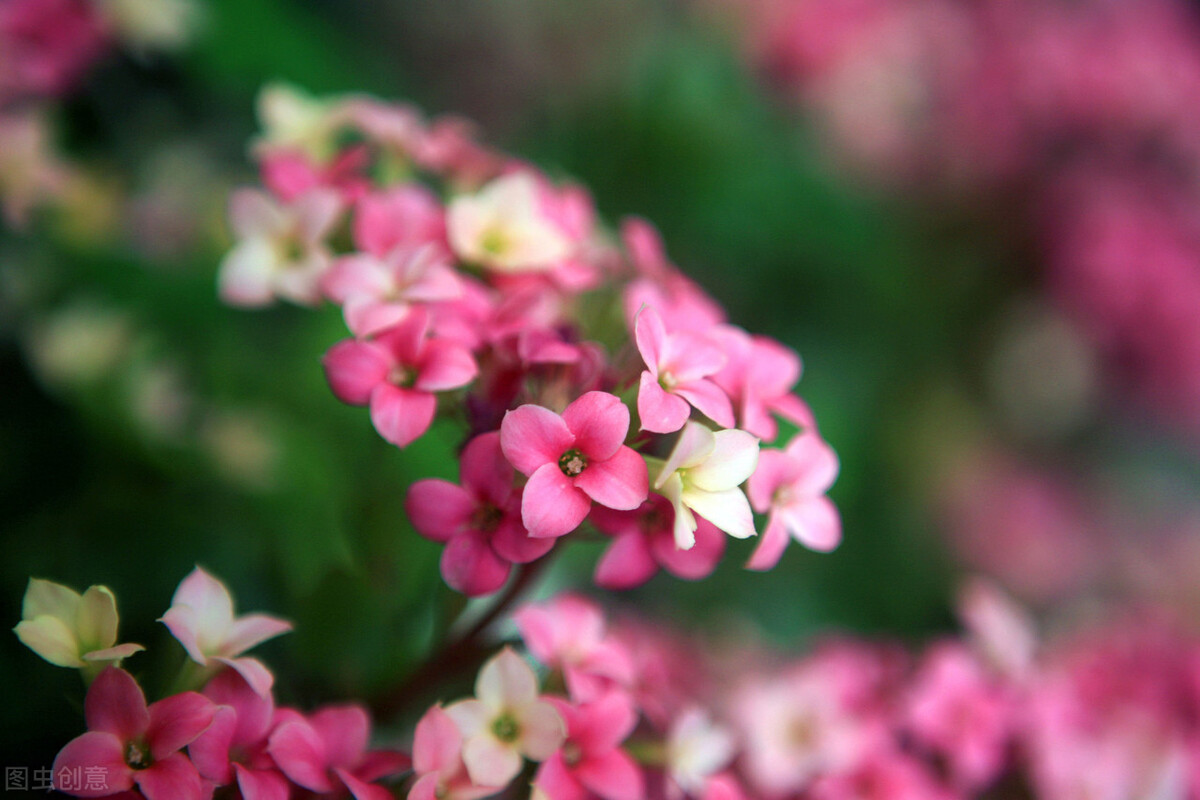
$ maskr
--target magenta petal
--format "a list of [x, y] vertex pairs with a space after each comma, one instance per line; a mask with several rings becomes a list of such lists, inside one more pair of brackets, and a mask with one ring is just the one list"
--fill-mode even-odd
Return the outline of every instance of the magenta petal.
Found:
[[468, 488], [478, 496], [497, 506], [503, 505], [513, 493], [514, 470], [504, 456], [500, 442], [501, 436], [497, 430], [479, 435], [470, 440], [463, 450], [460, 461], [460, 479], [463, 486]]
[[571, 729], [571, 737], [586, 755], [591, 756], [608, 752], [619, 746], [630, 734], [637, 725], [638, 715], [628, 694], [618, 690], [609, 692], [583, 706], [583, 713]]
[[438, 791], [440, 787], [441, 777], [437, 772], [430, 772], [421, 776], [412, 787], [407, 796], [407, 800], [439, 800], [438, 795]]
[[555, 753], [541, 765], [535, 777], [534, 785], [543, 791], [550, 800], [585, 800], [587, 792], [564, 763], [560, 753]]
[[544, 464], [553, 463], [556, 469], [558, 460], [562, 454], [574, 446], [575, 438], [563, 418], [546, 408], [527, 404], [506, 413], [501, 426], [501, 445], [504, 456], [515, 469], [529, 477]]
[[645, 363], [652, 373], [657, 377], [659, 365], [663, 362], [667, 333], [660, 314], [652, 307], [646, 306], [639, 311], [634, 324], [636, 345]]
[[732, 428], [736, 424], [732, 404], [727, 394], [713, 382], [708, 380], [697, 380], [685, 384], [681, 384], [674, 389], [677, 394], [710, 419], [725, 428]]
[[652, 556], [645, 536], [638, 531], [617, 537], [599, 560], [595, 569], [594, 580], [596, 584], [607, 589], [618, 590], [630, 589], [646, 582], [657, 572], [658, 564]]
[[370, 731], [370, 719], [365, 709], [357, 705], [339, 705], [326, 707], [309, 716], [308, 721], [324, 742], [327, 764], [331, 766], [350, 767], [356, 766], [365, 753]]
[[446, 542], [467, 526], [476, 510], [476, 502], [466, 490], [459, 486], [440, 479], [423, 479], [411, 485], [406, 498], [405, 508], [411, 522], [419, 534], [433, 541]]
[[472, 355], [466, 348], [445, 340], [430, 340], [426, 344], [421, 357], [421, 361], [414, 387], [419, 390], [428, 392], [445, 391], [459, 388], [471, 382], [478, 373], [478, 368]]
[[[539, 467], [530, 478], [524, 490], [522, 500], [522, 520], [530, 535], [536, 537], [558, 537], [573, 531], [586, 518], [592, 502], [589, 496], [575, 486], [562, 471], [556, 461]], [[592, 470], [594, 465], [588, 467], [583, 474]]]
[[351, 332], [360, 337], [373, 336], [400, 323], [409, 314], [411, 307], [405, 302], [382, 302], [372, 297], [359, 295], [350, 298], [343, 305], [343, 316], [347, 326]]
[[480, 596], [494, 592], [503, 586], [509, 575], [511, 564], [497, 555], [488, 542], [485, 535], [477, 531], [466, 531], [454, 537], [447, 544], [440, 559], [440, 569], [446, 584], [468, 596]]
[[746, 565], [747, 570], [765, 571], [774, 568], [780, 559], [789, 541], [789, 534], [777, 512], [773, 512], [758, 544]]
[[375, 340], [396, 362], [408, 366], [417, 365], [429, 324], [429, 314], [421, 307], [414, 307], [398, 324], [378, 335]]
[[364, 255], [351, 255], [338, 260], [321, 276], [320, 285], [322, 293], [332, 301], [339, 304], [343, 304], [352, 297], [366, 295], [378, 297], [388, 291], [392, 281], [388, 271], [378, 259]]
[[362, 781], [346, 770], [338, 768], [335, 772], [356, 800], [394, 800], [394, 796], [387, 790], [382, 787]]
[[333, 392], [343, 402], [353, 405], [366, 405], [369, 401], [373, 388], [385, 380], [394, 361], [375, 343], [350, 340], [344, 340], [332, 346], [326, 353], [323, 359], [325, 374]]
[[448, 771], [454, 766], [461, 753], [462, 737], [456, 724], [440, 706], [433, 706], [422, 716], [415, 729], [413, 751], [413, 768], [419, 774]]
[[216, 707], [212, 722], [208, 728], [188, 746], [188, 755], [202, 777], [219, 785], [229, 784], [233, 778], [230, 760], [230, 748], [233, 741], [238, 722], [238, 715], [234, 708], [226, 705]]
[[576, 448], [593, 461], [603, 461], [612, 457], [622, 445], [628, 432], [630, 420], [629, 410], [616, 396], [606, 392], [593, 391], [586, 393], [568, 405], [564, 411], [562, 418], [574, 436]]
[[711, 574], [722, 557], [726, 546], [726, 535], [705, 519], [697, 519], [697, 528], [694, 534], [695, 540], [693, 547], [687, 550], [680, 549], [677, 545], [672, 531], [668, 529], [655, 536], [652, 542], [652, 549], [659, 564], [674, 576], [687, 580], [699, 580]]
[[175, 753], [157, 761], [148, 768], [135, 772], [134, 779], [146, 800], [200, 800], [203, 796], [203, 783], [195, 767], [183, 754]]
[[500, 557], [515, 564], [522, 564], [534, 561], [549, 552], [554, 547], [554, 539], [532, 537], [525, 528], [518, 516], [505, 516], [491, 536], [491, 545]]
[[622, 750], [614, 749], [604, 754], [587, 759], [576, 766], [576, 775], [585, 786], [593, 792], [606, 800], [641, 800], [645, 795], [645, 785], [642, 771], [632, 759]]
[[103, 797], [133, 787], [133, 772], [124, 761], [125, 742], [110, 732], [90, 731], [68, 742], [55, 758], [52, 769], [55, 776], [64, 768], [71, 774], [83, 774], [83, 769], [99, 767], [104, 769], [104, 788], [91, 791], [85, 790], [72, 790], [72, 794], [81, 797]]
[[215, 706], [209, 699], [196, 692], [185, 692], [159, 700], [149, 707], [150, 722], [146, 737], [154, 759], [159, 760], [185, 747], [208, 728], [214, 718]]
[[85, 699], [85, 716], [89, 730], [112, 733], [123, 741], [138, 739], [145, 733], [150, 724], [150, 717], [143, 692], [129, 673], [117, 667], [107, 667], [93, 681]]
[[839, 469], [839, 462], [835, 452], [813, 431], [808, 431], [795, 437], [788, 445], [784, 453], [796, 464], [795, 486], [800, 493], [811, 495], [819, 495], [827, 491], [836, 479]]
[[355, 769], [355, 775], [361, 780], [372, 782], [384, 777], [393, 776], [412, 769], [412, 759], [406, 754], [397, 750], [373, 750], [367, 752]]
[[629, 447], [621, 446], [609, 460], [590, 463], [574, 480], [575, 486], [600, 505], [619, 510], [634, 510], [647, 499], [649, 486], [647, 466], [643, 458]]
[[218, 656], [215, 660], [228, 666], [238, 672], [252, 690], [261, 697], [269, 697], [274, 681], [274, 676], [260, 661], [251, 657], [243, 657], [235, 659]]
[[714, 374], [725, 366], [727, 359], [724, 349], [709, 337], [699, 333], [680, 331], [672, 335], [670, 360], [669, 369], [676, 380], [682, 383], [690, 383]]
[[641, 428], [656, 433], [669, 433], [679, 430], [687, 421], [690, 415], [689, 403], [681, 397], [664, 390], [649, 372], [643, 372], [640, 381], [637, 405]]
[[233, 734], [233, 742], [242, 745], [257, 743], [264, 739], [270, 728], [274, 712], [274, 702], [269, 693], [265, 696], [257, 694], [237, 670], [229, 669], [219, 673], [206, 684], [202, 693], [216, 704], [228, 706], [235, 711], [237, 724]]
[[370, 414], [373, 425], [385, 440], [399, 447], [405, 447], [428, 430], [436, 411], [436, 400], [433, 395], [423, 392], [399, 388], [391, 384], [381, 383], [370, 394]]
[[234, 764], [238, 786], [244, 800], [287, 800], [290, 790], [290, 786], [286, 778], [280, 773], [274, 770], [256, 770], [248, 769], [239, 764]]
[[308, 722], [301, 718], [281, 723], [270, 736], [268, 751], [280, 769], [292, 782], [315, 792], [329, 792], [334, 787], [328, 778], [325, 746], [321, 737]]

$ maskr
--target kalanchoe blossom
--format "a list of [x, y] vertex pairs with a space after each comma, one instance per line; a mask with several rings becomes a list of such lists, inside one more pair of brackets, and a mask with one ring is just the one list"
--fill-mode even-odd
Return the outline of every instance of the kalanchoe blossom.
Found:
[[462, 295], [462, 288], [445, 254], [438, 245], [429, 244], [416, 248], [398, 247], [381, 258], [362, 253], [338, 259], [320, 280], [322, 293], [341, 306], [347, 326], [356, 336], [365, 337], [380, 333], [404, 319], [414, 303], [453, 301]]
[[516, 469], [529, 477], [522, 499], [522, 518], [527, 529], [533, 537], [556, 537], [571, 532], [585, 519], [593, 501], [610, 508], [629, 511], [646, 500], [648, 479], [646, 463], [635, 451], [623, 444], [629, 425], [629, 411], [615, 395], [594, 391], [587, 393], [567, 406], [562, 415], [536, 405], [524, 405], [506, 414], [501, 427], [501, 445], [505, 456]]
[[255, 646], [292, 629], [292, 623], [264, 614], [251, 614], [235, 617], [232, 598], [226, 585], [197, 566], [180, 584], [172, 599], [172, 605], [160, 619], [187, 651], [190, 658], [199, 665], [209, 667], [212, 660], [236, 669], [257, 694], [266, 696], [274, 680], [271, 674], [257, 659], [238, 656]]
[[287, 205], [281, 205], [264, 193], [251, 189], [241, 189], [230, 200], [230, 224], [239, 243], [222, 260], [219, 279], [221, 296], [226, 302], [241, 306], [265, 306], [279, 296], [304, 305], [314, 305], [320, 298], [318, 283], [322, 274], [329, 267], [330, 256], [325, 243], [342, 211], [342, 201], [336, 193], [325, 189], [314, 189]]
[[139, 644], [116, 644], [118, 620], [115, 597], [106, 586], [92, 586], [81, 595], [65, 586], [42, 579], [31, 578], [23, 600], [22, 621], [13, 629], [19, 639], [42, 658], [58, 666], [89, 669], [93, 673], [108, 664], [117, 664], [124, 658], [145, 649]]
[[738, 538], [745, 538], [755, 535], [753, 517], [749, 502], [739, 486], [755, 472], [759, 456], [759, 440], [742, 430], [723, 430], [715, 433], [700, 423], [689, 422], [683, 429], [673, 451], [659, 468], [654, 481], [654, 489], [672, 502], [675, 513], [674, 536], [679, 549], [691, 549], [695, 544], [695, 533], [698, 524], [693, 514], [697, 513], [725, 532]]
[[708, 378], [723, 368], [727, 357], [717, 343], [700, 334], [686, 331], [668, 332], [658, 311], [651, 306], [640, 310], [635, 325], [635, 338], [638, 349], [647, 367], [641, 374], [637, 405], [642, 429], [660, 433], [669, 433], [679, 430], [689, 418], [690, 406], [696, 408], [719, 425], [731, 429], [735, 424], [733, 409], [725, 392]]
[[426, 432], [433, 420], [437, 403], [435, 393], [460, 388], [469, 383], [477, 373], [476, 363], [468, 350], [452, 342], [428, 337], [429, 315], [422, 309], [413, 309], [401, 322], [369, 340], [345, 340], [333, 346], [325, 355], [324, 364], [326, 375], [335, 395], [344, 402], [354, 405], [369, 405], [373, 425], [384, 439], [400, 447], [405, 447]]
[[431, 707], [416, 725], [413, 748], [413, 768], [416, 778], [407, 800], [473, 800], [497, 793], [499, 787], [475, 785], [467, 774], [462, 758], [462, 735], [453, 719], [439, 706]]
[[621, 643], [607, 634], [603, 613], [597, 605], [577, 595], [563, 594], [545, 603], [531, 603], [513, 613], [513, 619], [530, 653], [541, 663], [561, 672], [572, 699], [578, 701], [588, 700], [617, 686], [628, 686], [633, 678], [633, 666], [629, 653]]
[[605, 800], [642, 800], [645, 794], [645, 782], [641, 769], [620, 746], [635, 728], [639, 717], [628, 696], [621, 691], [612, 691], [589, 702], [573, 705], [560, 699], [550, 698], [566, 722], [567, 738], [562, 747], [542, 764], [533, 782], [551, 800], [584, 800], [589, 797], [599, 797]]
[[215, 709], [210, 700], [194, 692], [187, 692], [165, 698], [147, 707], [143, 692], [128, 672], [110, 666], [100, 673], [88, 691], [84, 709], [89, 731], [72, 740], [58, 753], [53, 766], [54, 776], [80, 774], [87, 770], [101, 770], [102, 781], [68, 785], [60, 780], [55, 788], [78, 797], [106, 797], [137, 787], [146, 800], [200, 800], [204, 795], [201, 778], [192, 762], [180, 751], [196, 739], [212, 722]]
[[514, 484], [515, 472], [501, 454], [500, 433], [492, 432], [473, 438], [463, 451], [460, 464], [461, 486], [438, 479], [416, 481], [409, 489], [406, 501], [406, 511], [419, 534], [447, 545], [441, 557], [441, 572], [449, 586], [470, 596], [488, 594], [500, 588], [508, 577], [511, 563], [525, 563], [539, 558], [553, 547], [554, 539], [530, 537], [521, 521], [521, 492]]
[[760, 513], [770, 513], [768, 523], [759, 544], [747, 565], [751, 569], [761, 570], [774, 568], [791, 537], [811, 549], [824, 552], [834, 549], [841, 540], [841, 521], [837, 509], [825, 494], [837, 476], [839, 465], [836, 455], [815, 430], [809, 429], [797, 435], [784, 450], [762, 450], [756, 471], [748, 481], [748, 495], [753, 508]]
[[503, 786], [513, 779], [521, 770], [523, 756], [535, 761], [547, 760], [562, 744], [566, 735], [565, 722], [553, 704], [539, 697], [536, 677], [527, 663], [510, 649], [506, 649], [487, 662], [480, 671], [475, 686], [475, 698], [458, 701], [446, 708], [446, 713], [454, 720], [463, 736], [462, 757], [471, 780], [478, 785]]
[[408, 757], [398, 751], [386, 750], [367, 750], [370, 733], [370, 720], [365, 709], [355, 705], [326, 707], [306, 717], [293, 712], [280, 722], [270, 735], [268, 752], [283, 773], [295, 784], [316, 793], [349, 793], [357, 800], [392, 800], [393, 796], [388, 790], [374, 783], [380, 779], [398, 774], [410, 766]]
[[812, 413], [800, 398], [791, 393], [801, 374], [801, 364], [798, 354], [780, 343], [764, 336], [752, 336], [733, 326], [723, 326], [713, 333], [720, 338], [727, 357], [726, 367], [714, 376], [714, 381], [727, 392], [732, 401], [741, 427], [766, 442], [774, 442], [779, 432], [775, 413], [799, 427], [811, 427], [813, 423]]
[[208, 729], [189, 745], [188, 752], [201, 777], [218, 786], [225, 786], [235, 782], [244, 800], [287, 800], [290, 785], [267, 752], [268, 738], [276, 721], [274, 701], [270, 694], [260, 696], [235, 670], [226, 670], [215, 676], [204, 688], [202, 693], [216, 704], [213, 720]]
[[521, 170], [499, 178], [474, 195], [462, 195], [453, 199], [447, 208], [447, 226], [450, 243], [456, 254], [466, 262], [504, 273], [538, 272], [551, 269], [572, 254], [575, 246], [564, 230], [548, 215], [543, 203], [537, 179], [530, 173]]
[[730, 732], [713, 721], [706, 711], [698, 707], [692, 707], [683, 711], [671, 725], [666, 744], [666, 762], [669, 792], [677, 796], [680, 792], [695, 798], [706, 796], [708, 785], [713, 776], [730, 763], [736, 753], [736, 743]]
[[674, 531], [675, 512], [670, 502], [660, 494], [652, 496], [634, 511], [615, 511], [601, 507], [594, 507], [588, 520], [601, 532], [613, 536], [614, 540], [597, 563], [594, 578], [597, 585], [610, 589], [629, 589], [645, 583], [661, 568], [678, 577], [687, 580], [698, 580], [711, 574], [725, 551], [726, 537], [719, 529], [703, 518], [696, 519], [695, 546], [686, 550], [680, 549], [676, 542]]

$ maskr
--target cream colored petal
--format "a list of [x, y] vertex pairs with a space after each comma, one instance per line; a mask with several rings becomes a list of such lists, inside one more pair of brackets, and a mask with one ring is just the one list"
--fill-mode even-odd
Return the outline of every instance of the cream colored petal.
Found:
[[30, 620], [21, 621], [14, 629], [19, 639], [32, 650], [47, 661], [58, 666], [79, 668], [84, 664], [79, 655], [79, 645], [73, 631], [56, 616], [42, 615]]

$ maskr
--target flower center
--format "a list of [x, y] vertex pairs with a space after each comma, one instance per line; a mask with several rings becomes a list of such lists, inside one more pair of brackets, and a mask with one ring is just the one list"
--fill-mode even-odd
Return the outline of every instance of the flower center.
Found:
[[578, 744], [569, 741], [562, 746], [562, 757], [564, 762], [569, 766], [577, 765], [582, 759], [582, 752]]
[[569, 477], [574, 477], [582, 473], [588, 465], [588, 461], [586, 456], [576, 449], [572, 449], [563, 453], [560, 457], [558, 463], [561, 471]]
[[493, 505], [488, 504], [478, 507], [471, 518], [471, 527], [476, 530], [487, 533], [492, 533], [497, 529], [504, 516], [503, 511]]
[[387, 381], [392, 384], [398, 387], [406, 387], [411, 383], [412, 377], [409, 371], [403, 365], [397, 364], [391, 367], [387, 376]]
[[486, 253], [493, 256], [497, 256], [501, 255], [510, 248], [509, 238], [506, 233], [501, 227], [497, 226], [489, 229], [482, 235], [479, 241], [480, 248]]
[[149, 752], [142, 747], [138, 742], [131, 741], [127, 744], [125, 755], [125, 761], [132, 769], [143, 769], [150, 766], [152, 762]]
[[669, 371], [662, 371], [659, 375], [659, 382], [661, 387], [667, 391], [671, 391], [678, 385], [678, 381], [674, 375]]
[[505, 713], [497, 717], [492, 724], [492, 731], [496, 738], [502, 742], [509, 743], [515, 742], [519, 735], [519, 727], [515, 719], [509, 714]]

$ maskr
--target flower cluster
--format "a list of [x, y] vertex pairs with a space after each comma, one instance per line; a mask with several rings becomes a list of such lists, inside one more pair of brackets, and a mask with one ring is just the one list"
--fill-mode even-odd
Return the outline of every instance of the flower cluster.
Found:
[[1200, 165], [1200, 120], [1194, 111], [1200, 101], [1200, 21], [1193, 6], [1180, 0], [1116, 3], [1095, 0], [1067, 3], [1032, 0], [962, 3], [939, 0], [712, 1], [708, 4], [740, 20], [750, 61], [792, 102], [799, 101], [826, 132], [831, 149], [872, 183], [893, 181], [906, 191], [921, 191], [949, 207], [994, 210], [997, 225], [1019, 219], [1041, 243], [1040, 259], [1053, 297], [1080, 325], [1104, 358], [1115, 384], [1193, 433], [1200, 386], [1200, 324], [1192, 310], [1198, 294], [1197, 192], [1193, 176]]
[[199, 800], [226, 786], [246, 800], [282, 800], [300, 789], [330, 797], [352, 795], [358, 800], [385, 800], [393, 796], [375, 781], [400, 774], [409, 767], [409, 757], [395, 750], [367, 750], [371, 722], [365, 709], [357, 705], [329, 706], [308, 714], [275, 705], [272, 692], [273, 676], [259, 660], [241, 654], [254, 646], [291, 629], [290, 623], [264, 614], [234, 615], [231, 595], [220, 581], [198, 568], [182, 582], [162, 620], [190, 658], [175, 685], [178, 690], [150, 704], [135, 678], [119, 666], [120, 660], [143, 649], [138, 645], [114, 646], [117, 618], [113, 596], [105, 587], [94, 586], [82, 595], [52, 582], [32, 579], [25, 600], [24, 620], [15, 629], [22, 641], [45, 659], [61, 666], [81, 667], [90, 684], [83, 707], [88, 731], [64, 745], [53, 764], [54, 788], [77, 797], [142, 797], [148, 800]]
[[[614, 538], [595, 573], [598, 584], [619, 589], [643, 583], [661, 567], [686, 579], [709, 575], [725, 549], [722, 532], [742, 539], [756, 534], [754, 511], [769, 516], [750, 568], [770, 569], [792, 537], [814, 549], [830, 550], [840, 542], [840, 516], [825, 496], [839, 465], [793, 388], [800, 375], [800, 358], [782, 344], [731, 325], [718, 304], [669, 262], [656, 232], [646, 221], [628, 219], [615, 237], [600, 225], [586, 192], [478, 144], [459, 120], [425, 121], [411, 109], [356, 96], [319, 100], [273, 86], [259, 100], [264, 131], [254, 147], [266, 189], [241, 189], [230, 201], [230, 219], [238, 240], [221, 265], [220, 294], [231, 304], [260, 307], [280, 298], [308, 306], [328, 300], [340, 307], [351, 337], [332, 345], [323, 361], [333, 394], [346, 403], [367, 407], [379, 436], [403, 449], [425, 434], [440, 415], [466, 427], [458, 484], [430, 478], [410, 487], [406, 508], [418, 533], [445, 545], [441, 566], [447, 584], [471, 596], [500, 589], [514, 565], [536, 561], [585, 523]], [[778, 419], [799, 431], [788, 443]]]

